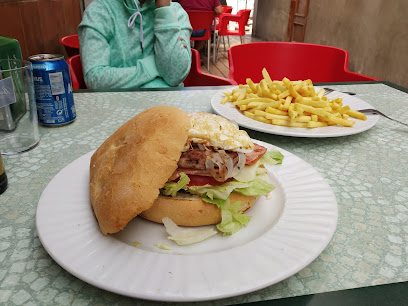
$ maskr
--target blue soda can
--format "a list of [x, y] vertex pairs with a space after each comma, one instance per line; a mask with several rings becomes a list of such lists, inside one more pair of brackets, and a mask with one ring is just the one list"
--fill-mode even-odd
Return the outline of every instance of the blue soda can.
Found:
[[73, 95], [71, 78], [70, 77], [69, 66], [62, 55], [54, 54], [39, 54], [28, 57], [32, 63], [34, 84], [39, 124], [50, 126], [58, 126], [67, 124], [73, 122], [76, 117], [76, 113]]

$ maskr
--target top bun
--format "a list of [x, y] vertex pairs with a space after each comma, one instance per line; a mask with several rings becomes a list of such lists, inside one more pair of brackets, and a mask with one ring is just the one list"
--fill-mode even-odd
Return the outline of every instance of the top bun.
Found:
[[187, 113], [174, 107], [158, 106], [147, 110], [135, 116], [124, 124], [101, 145], [91, 157], [90, 170], [90, 199], [101, 231], [104, 235], [122, 230], [128, 222], [142, 212], [150, 208], [158, 197], [160, 189], [177, 168], [177, 164], [187, 140], [190, 123]]

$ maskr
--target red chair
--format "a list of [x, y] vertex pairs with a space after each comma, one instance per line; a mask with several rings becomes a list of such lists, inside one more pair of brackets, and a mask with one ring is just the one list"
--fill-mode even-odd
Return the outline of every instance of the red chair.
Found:
[[192, 55], [192, 62], [190, 71], [187, 77], [183, 82], [185, 87], [204, 86], [211, 86], [234, 85], [238, 84], [233, 80], [228, 79], [220, 77], [205, 73], [203, 73], [201, 68], [200, 61], [200, 56], [198, 51], [194, 49], [191, 49]]
[[[249, 9], [245, 9], [243, 10], [239, 10], [236, 15], [232, 14], [222, 14], [220, 17], [218, 33], [217, 47], [216, 49], [218, 54], [220, 41], [221, 37], [227, 36], [228, 40], [228, 46], [229, 44], [229, 36], [239, 36], [240, 38], [241, 44], [245, 43], [245, 27], [248, 23], [249, 18], [251, 10]], [[238, 30], [228, 30], [228, 26], [230, 22], [238, 22]], [[225, 49], [225, 40], [224, 42], [224, 51]]]
[[79, 54], [79, 48], [80, 48], [78, 36], [76, 33], [75, 35], [71, 35], [65, 36], [59, 39], [59, 42], [63, 45], [68, 56], [69, 57]]
[[189, 10], [185, 10], [188, 14], [190, 21], [193, 30], [199, 30], [206, 29], [205, 35], [202, 37], [191, 37], [190, 40], [194, 41], [203, 40], [207, 40], [207, 68], [210, 72], [210, 54], [211, 32], [211, 27], [213, 23], [214, 17], [214, 12], [212, 11]]
[[251, 78], [253, 82], [260, 82], [263, 78], [261, 71], [265, 67], [273, 80], [281, 80], [285, 77], [291, 80], [300, 80], [311, 79], [313, 83], [325, 82], [364, 81], [378, 81], [379, 79], [356, 73], [349, 71], [348, 67], [349, 55], [347, 51], [339, 48], [329, 46], [305, 43], [287, 42], [259, 42], [233, 46], [228, 50], [229, 68], [229, 78], [234, 80], [240, 84], [246, 84], [246, 78]]
[[84, 80], [82, 64], [81, 59], [79, 54], [67, 58], [67, 62], [69, 66], [71, 78], [73, 89], [86, 89], [87, 87]]
[[[219, 19], [221, 15], [226, 14], [231, 14], [233, 9], [233, 7], [231, 6], [223, 5], [222, 8], [223, 12], [220, 15], [216, 16], [215, 15], [216, 21], [216, 29], [218, 32], [219, 28]], [[213, 27], [212, 28], [213, 30]]]

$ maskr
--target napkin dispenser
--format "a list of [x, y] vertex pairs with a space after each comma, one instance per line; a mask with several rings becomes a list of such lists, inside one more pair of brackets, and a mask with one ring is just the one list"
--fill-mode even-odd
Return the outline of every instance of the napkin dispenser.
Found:
[[[12, 77], [13, 87], [14, 85], [15, 101], [2, 106], [0, 100], [0, 130], [11, 131], [15, 129], [19, 120], [26, 113], [25, 94], [25, 90], [22, 86], [22, 75], [19, 73], [0, 73], [0, 81]], [[18, 41], [14, 39], [0, 36], [0, 70], [5, 70], [15, 68], [21, 66], [22, 55], [20, 45]]]

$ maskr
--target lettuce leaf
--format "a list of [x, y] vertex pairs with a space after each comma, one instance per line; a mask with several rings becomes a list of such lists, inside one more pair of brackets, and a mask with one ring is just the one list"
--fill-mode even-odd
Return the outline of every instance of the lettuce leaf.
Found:
[[256, 178], [256, 179], [250, 182], [251, 186], [244, 188], [236, 188], [234, 191], [241, 194], [249, 196], [255, 196], [266, 195], [275, 189], [275, 186], [264, 180], [259, 178]]
[[240, 200], [233, 203], [222, 208], [221, 211], [222, 220], [220, 224], [216, 225], [217, 229], [223, 233], [223, 235], [231, 235], [235, 233], [247, 225], [251, 217], [244, 214], [240, 214], [239, 211], [241, 204]]
[[184, 173], [180, 173], [180, 178], [178, 182], [167, 182], [162, 189], [162, 194], [169, 196], [170, 195], [173, 197], [175, 197], [178, 191], [185, 188], [186, 185], [190, 182], [190, 178]]
[[284, 157], [282, 153], [281, 152], [277, 150], [272, 150], [274, 151], [268, 151], [262, 156], [260, 160], [261, 164], [266, 164], [271, 165], [282, 164], [282, 161]]
[[230, 194], [237, 188], [245, 188], [251, 186], [251, 182], [245, 182], [231, 181], [222, 185], [216, 186], [207, 185], [199, 186], [186, 186], [187, 191], [193, 194], [197, 194], [201, 196], [205, 196], [211, 199], [218, 199], [227, 200]]
[[266, 195], [270, 192], [275, 189], [275, 186], [268, 182], [260, 178], [256, 178], [250, 182], [245, 182], [231, 181], [219, 186], [212, 186], [208, 185], [200, 186], [186, 186], [188, 191], [193, 194], [197, 194], [203, 197], [205, 201], [215, 204], [221, 208], [225, 205], [226, 201], [230, 195], [233, 191], [244, 195], [253, 196], [257, 197], [261, 195]]

